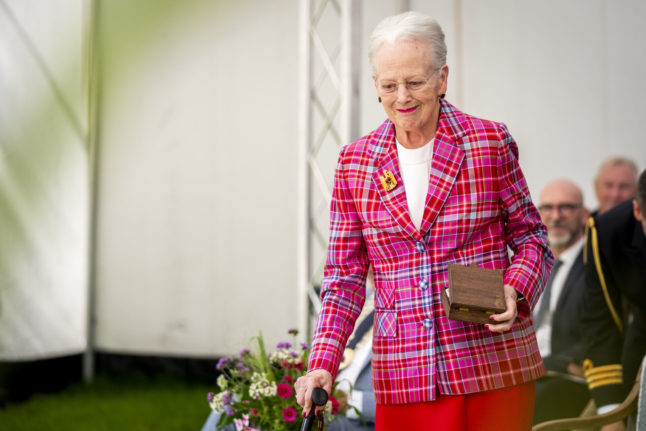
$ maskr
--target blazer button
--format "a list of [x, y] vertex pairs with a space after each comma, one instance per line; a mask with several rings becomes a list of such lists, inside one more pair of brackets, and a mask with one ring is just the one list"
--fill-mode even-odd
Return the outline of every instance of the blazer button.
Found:
[[429, 330], [432, 329], [433, 325], [433, 323], [432, 319], [424, 319], [423, 324], [424, 327]]
[[427, 289], [428, 285], [428, 281], [425, 279], [421, 279], [419, 283], [419, 288], [423, 290]]
[[416, 244], [416, 248], [418, 252], [423, 253], [427, 250], [426, 249], [425, 245], [421, 242], [417, 242]]

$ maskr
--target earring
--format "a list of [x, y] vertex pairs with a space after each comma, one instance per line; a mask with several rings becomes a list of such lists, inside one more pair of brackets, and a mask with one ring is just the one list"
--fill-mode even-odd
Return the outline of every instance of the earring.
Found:
[[381, 97], [378, 97], [378, 102], [381, 103], [382, 101]]
[[444, 99], [445, 97], [445, 93], [442, 93], [440, 96], [441, 99]]

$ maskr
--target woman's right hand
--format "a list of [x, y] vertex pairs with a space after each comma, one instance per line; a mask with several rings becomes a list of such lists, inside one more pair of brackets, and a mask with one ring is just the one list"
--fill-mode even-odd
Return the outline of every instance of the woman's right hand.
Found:
[[[328, 371], [321, 369], [317, 369], [309, 372], [305, 375], [297, 379], [295, 385], [296, 395], [296, 399], [299, 405], [303, 407], [303, 417], [307, 416], [312, 406], [312, 392], [315, 387], [322, 387], [328, 394], [331, 394], [333, 383], [332, 375]], [[317, 407], [316, 414], [323, 410], [325, 406]]]

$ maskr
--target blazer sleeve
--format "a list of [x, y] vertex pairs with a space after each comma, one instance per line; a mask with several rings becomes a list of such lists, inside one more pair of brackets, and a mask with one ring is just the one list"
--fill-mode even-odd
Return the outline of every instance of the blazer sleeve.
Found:
[[324, 369], [336, 376], [346, 343], [365, 301], [365, 282], [369, 266], [369, 262], [362, 232], [362, 220], [355, 206], [346, 176], [346, 165], [351, 157], [346, 155], [347, 146], [341, 150], [336, 170], [330, 215], [330, 234], [327, 257], [321, 291], [321, 307], [314, 333], [309, 359], [308, 370]]
[[518, 161], [518, 152], [517, 145], [504, 124], [500, 124], [500, 141], [497, 171], [501, 187], [500, 191], [506, 242], [513, 252], [510, 265], [504, 273], [504, 283], [513, 287], [528, 301], [531, 309], [536, 305], [552, 266], [554, 258], [547, 244], [547, 232], [533, 203], [524, 177]]

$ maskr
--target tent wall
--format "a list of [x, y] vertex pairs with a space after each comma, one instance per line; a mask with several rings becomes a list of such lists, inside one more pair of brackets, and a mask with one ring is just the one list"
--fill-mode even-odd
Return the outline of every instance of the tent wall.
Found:
[[26, 360], [81, 352], [85, 349], [88, 236], [88, 171], [86, 141], [86, 79], [84, 58], [86, 26], [85, 2], [68, 0], [47, 1], [25, 0], [3, 0], [0, 4], [0, 360]]
[[142, 2], [134, 9], [129, 1], [102, 1], [99, 24], [104, 52], [99, 166], [96, 295], [96, 345], [103, 351], [203, 356], [230, 353], [238, 350], [261, 330], [271, 341], [286, 337], [288, 329], [297, 325], [295, 276], [296, 155], [297, 81], [297, 4], [284, 0], [259, 2], [246, 0], [214, 2]]

